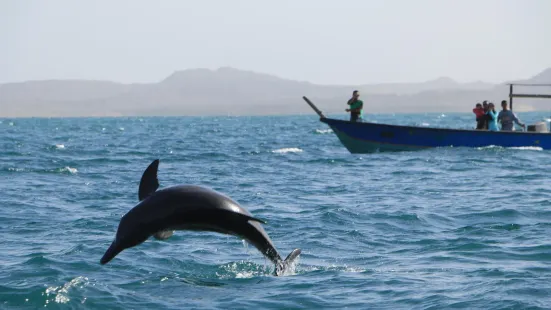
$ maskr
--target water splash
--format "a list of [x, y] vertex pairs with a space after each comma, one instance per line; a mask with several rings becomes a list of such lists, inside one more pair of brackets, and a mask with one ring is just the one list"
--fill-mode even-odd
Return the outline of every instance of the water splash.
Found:
[[266, 265], [265, 266], [256, 264], [252, 262], [246, 261], [239, 261], [226, 264], [219, 267], [220, 271], [216, 272], [216, 276], [220, 279], [242, 279], [258, 277], [265, 276], [271, 276], [273, 271], [273, 265], [270, 266]]
[[300, 256], [297, 256], [289, 265], [288, 263], [287, 268], [284, 269], [284, 273], [279, 276], [292, 276], [297, 274], [297, 272], [296, 272], [298, 264], [299, 264]]
[[[51, 294], [55, 294], [54, 302], [58, 303], [62, 303], [64, 304], [70, 301], [68, 294], [71, 288], [82, 288], [89, 282], [87, 277], [79, 276], [66, 283], [61, 287], [48, 287], [45, 292], [46, 296], [50, 296]], [[50, 300], [46, 300], [46, 304], [48, 304]]]

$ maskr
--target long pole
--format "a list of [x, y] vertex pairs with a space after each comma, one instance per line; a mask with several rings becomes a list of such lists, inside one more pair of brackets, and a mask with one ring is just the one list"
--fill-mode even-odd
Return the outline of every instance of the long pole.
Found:
[[510, 109], [512, 113], [513, 110], [513, 95], [512, 97], [513, 93], [513, 84], [511, 84], [510, 87], [510, 95], [509, 93], [510, 101]]
[[303, 96], [303, 98], [310, 106], [320, 117], [321, 118], [325, 118], [325, 117], [321, 111], [305, 96]]

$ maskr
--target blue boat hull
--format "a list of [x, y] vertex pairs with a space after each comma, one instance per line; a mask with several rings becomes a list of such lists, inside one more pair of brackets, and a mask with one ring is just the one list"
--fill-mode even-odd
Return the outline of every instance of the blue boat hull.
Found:
[[540, 147], [544, 149], [551, 149], [551, 134], [547, 132], [533, 132], [515, 131], [509, 132], [499, 131], [495, 132], [482, 130], [452, 129], [393, 125], [364, 122], [354, 122], [325, 118], [319, 119], [330, 126], [341, 142], [351, 153], [367, 153], [389, 151], [408, 151], [439, 147], [482, 147], [489, 146], [514, 147]]

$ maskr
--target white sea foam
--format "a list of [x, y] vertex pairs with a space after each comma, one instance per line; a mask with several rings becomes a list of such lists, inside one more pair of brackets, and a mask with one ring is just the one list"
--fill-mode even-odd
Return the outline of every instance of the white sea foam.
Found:
[[224, 272], [217, 272], [216, 274], [219, 278], [223, 279], [236, 278], [251, 278], [259, 276], [263, 276], [271, 273], [272, 268], [273, 270], [273, 265], [267, 266], [261, 266], [251, 262], [241, 261], [243, 262], [236, 262], [230, 263], [221, 267]]
[[250, 271], [241, 271], [236, 273], [235, 278], [241, 279], [246, 278], [254, 278], [252, 277], [256, 276], [256, 272]]
[[477, 147], [478, 150], [492, 149], [497, 148], [502, 148], [504, 147], [493, 145], [489, 145], [487, 146], [481, 147]]
[[[79, 276], [66, 283], [61, 287], [48, 287], [45, 292], [46, 295], [54, 294], [56, 295], [54, 301], [57, 303], [66, 303], [70, 301], [70, 299], [68, 296], [69, 289], [74, 287], [78, 287], [82, 288], [86, 284], [88, 283], [88, 278], [81, 276]], [[50, 302], [47, 299], [46, 303]]]
[[303, 150], [299, 148], [283, 148], [281, 149], [273, 150], [272, 153], [284, 154], [287, 153], [296, 153], [303, 152]]
[[315, 271], [335, 271], [353, 273], [360, 273], [368, 271], [365, 268], [346, 266], [347, 265], [342, 266], [338, 266], [333, 264], [334, 265], [328, 266], [302, 266], [300, 269], [304, 271], [310, 272]]
[[320, 134], [324, 134], [333, 133], [332, 129], [316, 129], [316, 133]]
[[543, 149], [542, 147], [530, 146], [526, 146], [522, 147], [511, 147], [507, 149], [524, 150], [539, 151], [543, 151]]
[[505, 147], [493, 145], [489, 145], [489, 146], [480, 147], [476, 148], [480, 150], [489, 149], [503, 149], [520, 150], [539, 151], [543, 151], [543, 149], [542, 147], [532, 146], [512, 147]]
[[67, 166], [60, 170], [63, 172], [68, 172], [72, 174], [75, 174], [79, 171], [75, 168], [73, 168]]

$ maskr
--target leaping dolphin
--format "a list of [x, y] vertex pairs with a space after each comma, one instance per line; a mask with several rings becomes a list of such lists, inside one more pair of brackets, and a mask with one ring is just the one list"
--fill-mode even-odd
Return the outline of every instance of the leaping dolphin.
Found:
[[157, 175], [159, 160], [155, 159], [143, 173], [139, 187], [139, 203], [121, 218], [114, 240], [101, 259], [100, 264], [105, 264], [112, 260], [115, 256], [125, 249], [139, 245], [152, 236], [160, 241], [170, 238], [176, 230], [211, 231], [241, 237], [257, 248], [262, 254], [273, 262], [275, 266], [275, 276], [283, 275], [288, 267], [301, 253], [301, 249], [295, 249], [283, 260], [260, 223], [266, 223], [254, 216], [232, 199], [216, 191], [203, 187], [191, 185], [179, 185], [170, 187], [157, 191], [159, 184]]

